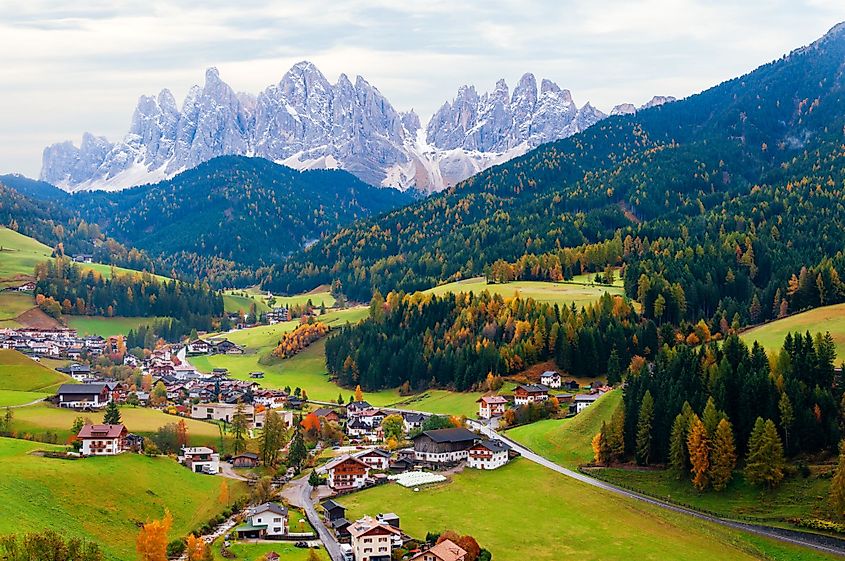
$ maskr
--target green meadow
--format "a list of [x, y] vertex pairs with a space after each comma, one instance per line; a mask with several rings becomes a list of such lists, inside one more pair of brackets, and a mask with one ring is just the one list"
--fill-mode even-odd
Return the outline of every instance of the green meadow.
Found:
[[512, 297], [518, 294], [524, 298], [532, 298], [538, 301], [569, 306], [573, 304], [578, 308], [588, 305], [596, 301], [606, 292], [615, 295], [624, 296], [624, 290], [618, 286], [591, 285], [582, 283], [559, 283], [536, 281], [516, 281], [504, 284], [488, 284], [482, 276], [441, 285], [424, 292], [439, 295], [449, 293], [465, 293], [472, 292], [477, 294], [485, 290], [500, 294], [504, 297]]
[[[169, 538], [175, 539], [190, 533], [223, 510], [224, 506], [218, 500], [221, 478], [192, 473], [168, 457], [151, 458], [136, 454], [124, 454], [114, 457], [94, 457], [74, 461], [48, 458], [33, 454], [37, 450], [59, 450], [63, 448], [20, 440], [0, 438], [0, 524], [0, 534], [35, 531], [48, 529], [98, 542], [109, 561], [124, 561], [136, 558], [135, 541], [140, 523], [163, 516], [166, 508], [173, 515], [174, 523]], [[231, 500], [245, 494], [245, 485], [229, 480]]]
[[348, 508], [347, 519], [389, 510], [399, 514], [403, 531], [422, 539], [428, 531], [437, 532], [449, 529], [474, 536], [481, 546], [490, 550], [495, 561], [620, 560], [671, 560], [676, 561], [778, 559], [782, 560], [823, 559], [827, 557], [765, 540], [747, 540], [744, 535], [681, 515], [668, 512], [596, 489], [523, 459], [519, 459], [494, 471], [465, 470], [444, 484], [422, 487], [418, 492], [391, 483], [340, 498], [340, 502]]
[[155, 321], [167, 318], [147, 317], [110, 317], [88, 316], [65, 316], [65, 320], [68, 327], [76, 329], [81, 336], [96, 335], [104, 337], [115, 335], [124, 335], [128, 334], [130, 330], [137, 330], [140, 326], [147, 325], [152, 325]]
[[42, 399], [55, 392], [56, 388], [61, 384], [73, 380], [68, 377], [39, 363], [16, 351], [0, 349], [0, 407], [21, 405]]
[[845, 360], [845, 303], [843, 303], [814, 309], [781, 319], [744, 331], [741, 335], [741, 339], [750, 345], [756, 340], [769, 352], [778, 351], [782, 348], [784, 339], [787, 333], [801, 332], [802, 334], [808, 331], [813, 335], [819, 332], [830, 332], [836, 345], [837, 364]]

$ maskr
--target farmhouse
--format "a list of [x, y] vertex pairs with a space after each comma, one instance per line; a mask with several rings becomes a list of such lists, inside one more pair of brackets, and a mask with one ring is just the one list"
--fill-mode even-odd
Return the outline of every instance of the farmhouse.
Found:
[[[191, 417], [195, 419], [215, 420], [230, 423], [234, 417], [237, 407], [237, 403], [221, 403], [213, 403], [193, 404], [191, 410]], [[254, 421], [254, 406], [244, 403], [243, 408], [247, 421], [251, 425]]]
[[572, 401], [574, 407], [574, 411], [576, 414], [581, 412], [587, 407], [593, 404], [601, 395], [597, 393], [595, 394], [579, 394], [574, 397]]
[[476, 434], [464, 428], [449, 428], [436, 430], [425, 431], [413, 437], [415, 460], [433, 463], [454, 463], [467, 459], [469, 450], [479, 438]]
[[198, 473], [205, 473], [211, 475], [216, 475], [219, 471], [219, 455], [212, 448], [206, 447], [183, 447], [177, 460], [192, 471]]
[[104, 407], [111, 399], [111, 394], [107, 385], [103, 383], [90, 383], [86, 384], [65, 384], [61, 385], [57, 393], [58, 397], [58, 403], [60, 407], [79, 409], [98, 409]]
[[226, 339], [222, 339], [224, 340], [211, 342], [211, 352], [214, 354], [243, 354], [244, 350], [243, 348]]
[[189, 342], [186, 349], [187, 354], [191, 355], [195, 355], [208, 354], [211, 349], [210, 343], [202, 339], [196, 339]]
[[496, 395], [494, 396], [483, 396], [477, 400], [479, 407], [478, 417], [485, 419], [489, 419], [503, 414], [506, 408], [507, 400], [501, 396]]
[[334, 422], [340, 422], [340, 416], [337, 412], [332, 409], [324, 407], [321, 407], [314, 410], [313, 412], [321, 421], [324, 420]]
[[532, 403], [544, 401], [549, 398], [548, 392], [549, 388], [543, 385], [518, 385], [514, 391], [514, 401], [517, 406]]
[[392, 560], [393, 540], [394, 536], [401, 536], [401, 531], [387, 524], [382, 523], [369, 516], [365, 516], [351, 524], [348, 529], [351, 539], [351, 545], [355, 561], [388, 561]]
[[272, 310], [266, 313], [266, 318], [269, 324], [273, 325], [281, 322], [285, 322], [290, 321], [290, 315], [288, 307], [277, 307]]
[[85, 456], [106, 455], [116, 455], [126, 450], [126, 440], [128, 432], [125, 426], [121, 424], [114, 425], [106, 424], [86, 424], [82, 428], [77, 436], [77, 440], [81, 442], [81, 454]]
[[558, 372], [554, 371], [546, 371], [541, 374], [540, 381], [541, 384], [553, 389], [559, 389], [562, 384], [562, 380], [561, 376]]
[[423, 413], [402, 412], [404, 432], [407, 434], [420, 430], [427, 417]]
[[354, 401], [347, 404], [347, 415], [350, 419], [356, 416], [361, 412], [365, 410], [371, 409], [372, 407], [368, 402], [364, 401]]
[[252, 453], [248, 452], [243, 453], [232, 457], [231, 463], [233, 467], [238, 468], [253, 468], [259, 466], [259, 458], [257, 454]]
[[336, 491], [345, 491], [362, 488], [366, 484], [370, 469], [369, 465], [361, 460], [347, 455], [335, 459], [326, 464], [323, 469], [328, 474], [328, 484], [330, 488]]
[[391, 455], [387, 450], [376, 448], [373, 449], [367, 450], [354, 454], [353, 457], [365, 463], [372, 469], [382, 471], [386, 471], [389, 466]]
[[236, 528], [236, 533], [239, 538], [266, 539], [280, 538], [288, 533], [288, 512], [286, 508], [276, 503], [268, 502], [252, 508], [248, 510], [244, 524]]
[[465, 561], [467, 552], [451, 540], [447, 539], [420, 553], [412, 557], [409, 561]]
[[484, 440], [479, 442], [469, 449], [468, 454], [467, 467], [476, 469], [489, 470], [495, 469], [508, 463], [509, 457], [510, 446], [499, 440]]

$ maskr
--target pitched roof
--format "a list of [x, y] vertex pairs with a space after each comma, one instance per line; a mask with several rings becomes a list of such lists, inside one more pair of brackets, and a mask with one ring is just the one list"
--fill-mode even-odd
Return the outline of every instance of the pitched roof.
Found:
[[401, 535], [400, 531], [387, 524], [379, 522], [370, 516], [366, 516], [351, 524], [348, 530], [352, 537], [354, 538], [362, 536], [376, 529], [382, 530], [392, 534]]
[[426, 417], [427, 416], [421, 413], [407, 412], [403, 412], [402, 415], [405, 421], [409, 423], [420, 423], [425, 421]]
[[474, 448], [481, 446], [495, 453], [500, 452], [505, 452], [510, 450], [512, 448], [510, 446], [502, 441], [498, 440], [483, 440], [474, 446]]
[[573, 399], [577, 402], [592, 402], [597, 400], [600, 396], [600, 394], [577, 394]]
[[459, 546], [450, 540], [447, 539], [433, 546], [427, 553], [435, 555], [440, 561], [458, 561], [462, 559], [466, 556], [467, 552]]
[[425, 431], [413, 437], [413, 440], [424, 435], [430, 438], [435, 442], [441, 443], [446, 442], [464, 442], [478, 439], [479, 437], [474, 433], [465, 428], [447, 428], [445, 429], [441, 429]]
[[388, 451], [383, 449], [377, 448], [365, 450], [354, 454], [353, 457], [360, 458], [364, 456], [372, 455], [374, 454], [385, 458], [389, 458], [393, 455]]
[[232, 459], [239, 458], [246, 458], [256, 460], [258, 460], [259, 456], [257, 454], [249, 452], [245, 452], [232, 457], [234, 458]]
[[322, 507], [326, 510], [333, 510], [338, 508], [346, 510], [346, 508], [335, 501], [331, 499], [322, 502]]
[[523, 384], [525, 385], [520, 385], [515, 389], [522, 389], [529, 393], [547, 393], [550, 389], [544, 385], [540, 384]]
[[352, 461], [361, 465], [369, 469], [369, 465], [354, 457], [349, 455], [344, 455], [333, 460], [325, 464], [324, 468], [326, 471], [330, 470], [339, 465], [347, 461]]
[[263, 512], [268, 511], [282, 516], [286, 516], [288, 512], [286, 508], [276, 503], [272, 502], [267, 502], [252, 508], [250, 511], [250, 516], [254, 516]]
[[57, 393], [61, 394], [82, 395], [98, 394], [106, 388], [106, 384], [100, 383], [91, 383], [89, 384], [62, 384]]
[[487, 404], [503, 404], [508, 402], [504, 397], [497, 395], [494, 396], [483, 396], [479, 398], [476, 402], [483, 402]]
[[123, 424], [109, 425], [111, 424], [87, 424], [82, 427], [78, 435], [78, 438], [118, 438], [126, 429]]

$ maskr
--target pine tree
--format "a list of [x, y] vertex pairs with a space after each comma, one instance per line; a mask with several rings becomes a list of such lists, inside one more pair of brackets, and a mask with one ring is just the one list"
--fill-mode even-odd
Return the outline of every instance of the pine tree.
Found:
[[830, 484], [829, 499], [832, 506], [840, 516], [845, 514], [845, 440], [841, 440], [839, 447], [839, 455], [838, 464]]
[[709, 485], [710, 453], [710, 444], [706, 427], [697, 415], [692, 418], [690, 423], [689, 434], [687, 442], [689, 453], [691, 467], [691, 471], [693, 475], [692, 481], [694, 485], [699, 491], [703, 491]]
[[689, 473], [689, 467], [687, 447], [687, 441], [690, 421], [688, 417], [683, 412], [678, 414], [674, 420], [670, 440], [670, 466], [677, 479], [681, 479]]
[[610, 461], [621, 461], [625, 454], [624, 432], [625, 418], [625, 413], [624, 404], [621, 402], [612, 415], [606, 436], [610, 455]]
[[642, 465], [648, 465], [650, 460], [652, 443], [652, 427], [654, 415], [654, 402], [651, 393], [647, 390], [642, 400], [637, 424], [636, 441], [636, 449], [637, 461]]
[[307, 452], [301, 432], [298, 428], [297, 429], [291, 444], [288, 456], [288, 462], [289, 466], [294, 467], [298, 470], [302, 463], [307, 458]]
[[778, 407], [780, 415], [780, 425], [784, 433], [786, 449], [789, 449], [789, 433], [795, 418], [794, 415], [794, 411], [790, 400], [786, 392], [782, 392], [778, 403]]
[[732, 478], [734, 469], [736, 465], [736, 454], [733, 430], [730, 422], [723, 418], [719, 422], [717, 426], [711, 448], [710, 471], [710, 478], [712, 486], [715, 490], [720, 491], [725, 488]]
[[708, 399], [704, 408], [701, 419], [707, 431], [708, 438], [711, 439], [714, 437], [716, 429], [720, 421], [724, 416], [721, 412], [716, 409], [715, 403], [711, 395]]
[[231, 429], [233, 436], [233, 453], [238, 454], [245, 450], [246, 446], [245, 435], [248, 429], [248, 422], [246, 417], [244, 404], [239, 400], [238, 400], [234, 415], [232, 416]]
[[784, 457], [783, 446], [774, 423], [771, 419], [764, 421], [758, 417], [749, 440], [748, 452], [746, 461], [745, 474], [747, 480], [753, 484], [764, 484], [769, 488], [777, 487], [784, 477]]
[[105, 410], [104, 416], [103, 423], [106, 424], [116, 425], [121, 423], [121, 417], [119, 409], [116, 403], [110, 400]]

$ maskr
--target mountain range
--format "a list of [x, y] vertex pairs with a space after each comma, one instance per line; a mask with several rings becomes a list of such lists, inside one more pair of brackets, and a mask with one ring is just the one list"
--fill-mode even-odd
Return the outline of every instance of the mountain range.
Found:
[[[254, 155], [297, 169], [344, 169], [370, 185], [434, 192], [455, 184], [488, 167], [506, 161], [544, 143], [572, 136], [608, 116], [588, 103], [578, 108], [567, 90], [544, 78], [538, 87], [534, 74], [525, 74], [511, 93], [504, 80], [499, 80], [492, 92], [479, 94], [473, 86], [462, 86], [452, 101], [444, 103], [423, 127], [416, 112], [400, 112], [373, 86], [359, 75], [353, 82], [343, 73], [333, 85], [311, 62], [296, 63], [280, 80], [257, 95], [235, 92], [212, 67], [206, 71], [204, 85], [191, 87], [180, 108], [171, 92], [165, 88], [156, 96], [140, 96], [127, 135], [117, 142], [85, 132], [78, 147], [68, 140], [44, 149], [41, 179], [70, 191], [102, 189], [115, 190], [166, 179], [219, 155]], [[630, 103], [614, 107], [610, 114], [632, 114], [638, 110]], [[655, 97], [640, 109], [675, 101], [670, 97]]]

